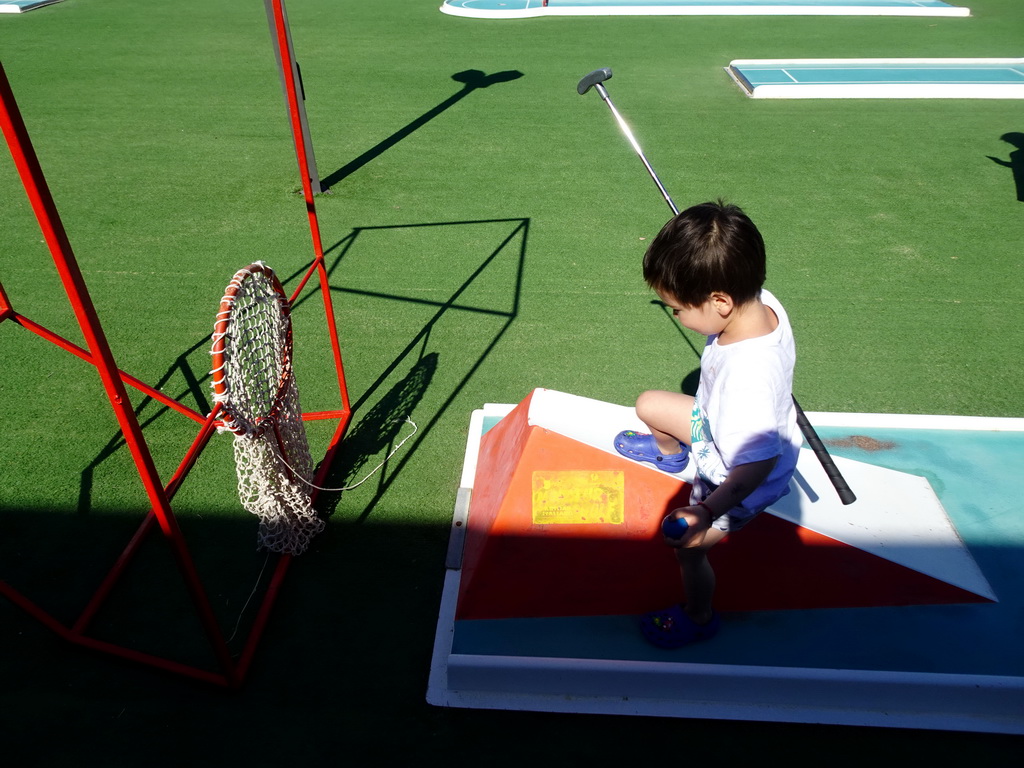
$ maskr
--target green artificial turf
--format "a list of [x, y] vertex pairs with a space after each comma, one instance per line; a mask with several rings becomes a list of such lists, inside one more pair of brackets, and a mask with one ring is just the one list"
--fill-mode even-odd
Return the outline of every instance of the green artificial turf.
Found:
[[[769, 249], [769, 287], [787, 304], [798, 340], [797, 396], [806, 410], [1021, 416], [1024, 206], [1005, 161], [1014, 148], [1000, 137], [1024, 129], [1017, 101], [751, 101], [722, 71], [731, 59], [783, 57], [1020, 57], [1024, 12], [1015, 0], [975, 0], [971, 19], [758, 17], [560, 18], [498, 22], [447, 17], [429, 0], [288, 2], [320, 177], [332, 190], [316, 199], [354, 412], [350, 433], [330, 477], [338, 486], [362, 479], [407, 433], [419, 429], [385, 468], [357, 489], [327, 496], [329, 528], [291, 569], [246, 686], [232, 694], [68, 646], [9, 603], [0, 599], [0, 698], [13, 765], [337, 764], [457, 765], [626, 761], [682, 743], [690, 760], [737, 762], [770, 751], [793, 756], [829, 750], [838, 765], [883, 753], [894, 760], [953, 755], [1000, 759], [1014, 742], [989, 736], [432, 709], [424, 701], [448, 532], [471, 410], [487, 402], [516, 403], [537, 386], [627, 404], [644, 388], [675, 388], [697, 368], [701, 340], [674, 327], [642, 282], [638, 261], [669, 212], [596, 93], [576, 95], [576, 81], [595, 67], [613, 67], [609, 90], [679, 207], [720, 196], [743, 206], [763, 230]], [[0, 18], [3, 62], [119, 366], [204, 414], [210, 409], [208, 337], [223, 286], [238, 267], [262, 258], [293, 288], [313, 252], [262, 2], [68, 0], [31, 13]], [[10, 323], [1, 324], [0, 420], [5, 440], [0, 476], [0, 576], [70, 623], [147, 509], [144, 495], [92, 368]], [[226, 636], [232, 633], [265, 562], [255, 548], [255, 520], [238, 508], [229, 438], [218, 436], [174, 502]], [[96, 623], [99, 636], [199, 664], [212, 664], [165, 547], [154, 538]], [[0, 278], [16, 311], [82, 343], [12, 163], [0, 159]], [[297, 375], [306, 410], [338, 407], [318, 295], [301, 297], [295, 310]], [[196, 431], [193, 421], [131, 393], [162, 477], [168, 477]], [[330, 424], [309, 426], [315, 456], [330, 438]]]

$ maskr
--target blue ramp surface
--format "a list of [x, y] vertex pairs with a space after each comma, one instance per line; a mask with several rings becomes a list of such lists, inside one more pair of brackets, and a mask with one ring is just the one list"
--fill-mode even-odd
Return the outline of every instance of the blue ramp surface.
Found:
[[440, 10], [446, 14], [477, 18], [522, 18], [543, 16], [590, 15], [876, 15], [899, 16], [969, 16], [970, 12], [968, 8], [948, 4], [939, 0], [634, 0], [445, 0]]
[[725, 70], [748, 96], [755, 98], [936, 98], [1013, 99], [1024, 98], [1024, 59], [854, 59], [734, 60]]

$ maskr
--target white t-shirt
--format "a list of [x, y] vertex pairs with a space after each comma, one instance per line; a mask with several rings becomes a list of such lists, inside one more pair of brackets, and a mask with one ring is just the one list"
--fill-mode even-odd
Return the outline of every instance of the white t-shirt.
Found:
[[792, 395], [795, 343], [787, 314], [776, 298], [768, 291], [762, 291], [761, 300], [778, 318], [778, 327], [769, 334], [721, 346], [716, 335], [709, 337], [702, 354], [700, 381], [691, 418], [692, 455], [699, 477], [714, 485], [722, 484], [732, 467], [776, 457], [777, 461], [768, 478], [729, 514], [737, 516], [756, 514], [786, 494], [802, 442]]

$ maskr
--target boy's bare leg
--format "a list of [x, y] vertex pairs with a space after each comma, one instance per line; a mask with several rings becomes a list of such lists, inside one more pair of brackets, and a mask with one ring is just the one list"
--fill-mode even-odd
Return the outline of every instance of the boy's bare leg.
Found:
[[[669, 455], [680, 452], [679, 443], [691, 445], [691, 417], [695, 398], [685, 394], [667, 391], [652, 390], [643, 393], [637, 398], [636, 409], [637, 415], [649, 428], [663, 454]], [[707, 551], [727, 535], [716, 528], [709, 528], [698, 546], [678, 548], [676, 553], [687, 595], [686, 613], [695, 623], [703, 625], [711, 620], [713, 613], [713, 600], [716, 584], [716, 577], [707, 557]]]
[[647, 425], [655, 439], [659, 449], [665, 455], [680, 453], [679, 443], [691, 444], [691, 415], [695, 398], [685, 394], [667, 391], [652, 390], [643, 393], [637, 398], [636, 409], [638, 417]]
[[711, 527], [707, 532], [700, 547], [680, 548], [676, 550], [687, 595], [686, 612], [696, 624], [706, 624], [711, 620], [713, 613], [713, 599], [716, 583], [716, 577], [707, 557], [707, 552], [712, 546], [725, 537], [725, 533]]

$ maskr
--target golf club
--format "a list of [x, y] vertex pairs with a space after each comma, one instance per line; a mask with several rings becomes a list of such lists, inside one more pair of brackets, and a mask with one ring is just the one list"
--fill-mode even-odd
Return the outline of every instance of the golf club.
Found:
[[624, 134], [658, 188], [674, 215], [680, 212], [644, 154], [628, 125], [613, 104], [603, 84], [613, 76], [610, 68], [603, 68], [594, 71], [583, 77], [578, 83], [577, 90], [580, 95], [586, 94], [591, 88], [595, 88], [609, 108]]
[[[612, 102], [603, 83], [612, 78], [611, 68], [602, 68], [593, 71], [583, 77], [577, 85], [578, 95], [584, 95], [593, 87], [598, 93], [609, 108], [632, 147], [641, 160], [674, 215], [678, 214], [679, 210], [647, 159], [629, 127]], [[798, 426], [816, 456], [843, 504], [847, 505], [856, 501], [856, 497], [825, 447], [794, 396], [793, 401], [795, 407]]]

